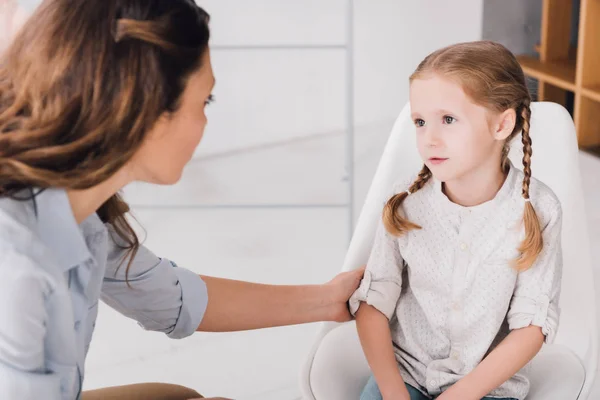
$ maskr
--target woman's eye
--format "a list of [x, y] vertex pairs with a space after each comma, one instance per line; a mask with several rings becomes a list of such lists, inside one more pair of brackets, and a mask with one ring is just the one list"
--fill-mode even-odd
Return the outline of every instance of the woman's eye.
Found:
[[444, 123], [449, 124], [451, 124], [455, 122], [457, 120], [454, 117], [450, 116], [444, 116]]
[[211, 104], [215, 101], [215, 99], [214, 95], [211, 94], [207, 99], [205, 102], [206, 107], [207, 106]]
[[416, 119], [415, 118], [414, 123], [416, 127], [421, 127], [425, 126], [425, 121], [422, 119]]

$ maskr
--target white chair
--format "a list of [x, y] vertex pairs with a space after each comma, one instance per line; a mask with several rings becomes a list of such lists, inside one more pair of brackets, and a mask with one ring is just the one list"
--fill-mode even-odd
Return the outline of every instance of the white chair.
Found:
[[[576, 135], [573, 122], [567, 111], [557, 103], [542, 102], [532, 104], [531, 138], [533, 142], [532, 175], [550, 186], [562, 202], [563, 212], [563, 242], [564, 264], [561, 300], [561, 320], [555, 343], [544, 347], [533, 362], [530, 393], [526, 400], [578, 400], [588, 399], [596, 375], [598, 352], [598, 332], [596, 322], [596, 309], [590, 248], [579, 167]], [[353, 400], [358, 398], [370, 374], [356, 331], [355, 322], [343, 324], [327, 323], [323, 325], [301, 373], [301, 387], [304, 400]], [[407, 104], [395, 124], [378, 167], [357, 224], [343, 267], [344, 272], [365, 264], [368, 258], [376, 227], [389, 191], [395, 181], [413, 176], [423, 165], [416, 150], [415, 132]], [[509, 156], [516, 167], [523, 166], [520, 136], [514, 142]]]

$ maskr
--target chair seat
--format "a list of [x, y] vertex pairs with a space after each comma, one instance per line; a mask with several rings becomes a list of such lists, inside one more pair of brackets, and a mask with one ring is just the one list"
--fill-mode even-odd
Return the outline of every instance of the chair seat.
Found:
[[546, 345], [540, 352], [532, 362], [532, 369], [529, 377], [531, 385], [530, 391], [527, 400], [568, 399], [577, 399], [584, 383], [585, 377], [585, 368], [577, 356], [567, 347], [560, 345]]
[[[339, 400], [349, 400], [358, 399], [362, 390], [370, 375], [369, 367], [361, 347], [354, 321], [339, 326], [330, 331], [322, 340], [315, 354], [310, 373], [310, 383], [312, 391], [316, 399]], [[585, 377], [584, 367], [575, 354], [566, 347], [558, 345], [546, 345], [533, 361], [530, 378], [532, 387], [526, 400], [566, 400], [577, 399], [583, 385]]]

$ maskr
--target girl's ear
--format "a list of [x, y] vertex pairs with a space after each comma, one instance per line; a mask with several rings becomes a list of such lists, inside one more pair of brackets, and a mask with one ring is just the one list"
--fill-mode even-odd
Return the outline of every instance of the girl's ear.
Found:
[[496, 140], [503, 141], [507, 139], [512, 133], [514, 129], [516, 122], [516, 111], [513, 109], [508, 109], [497, 116], [494, 126], [493, 135]]

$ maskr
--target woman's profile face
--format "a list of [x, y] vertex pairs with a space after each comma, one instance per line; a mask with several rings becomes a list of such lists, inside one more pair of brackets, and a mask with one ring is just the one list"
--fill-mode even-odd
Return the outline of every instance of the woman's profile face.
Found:
[[189, 162], [202, 138], [207, 121], [205, 109], [212, 99], [211, 95], [215, 82], [208, 48], [203, 56], [200, 68], [191, 74], [189, 78], [181, 98], [179, 108], [173, 113], [165, 113], [156, 123], [146, 137], [145, 141], [129, 163], [130, 171], [133, 175], [133, 180], [159, 184], [173, 184], [180, 180], [185, 165]]

